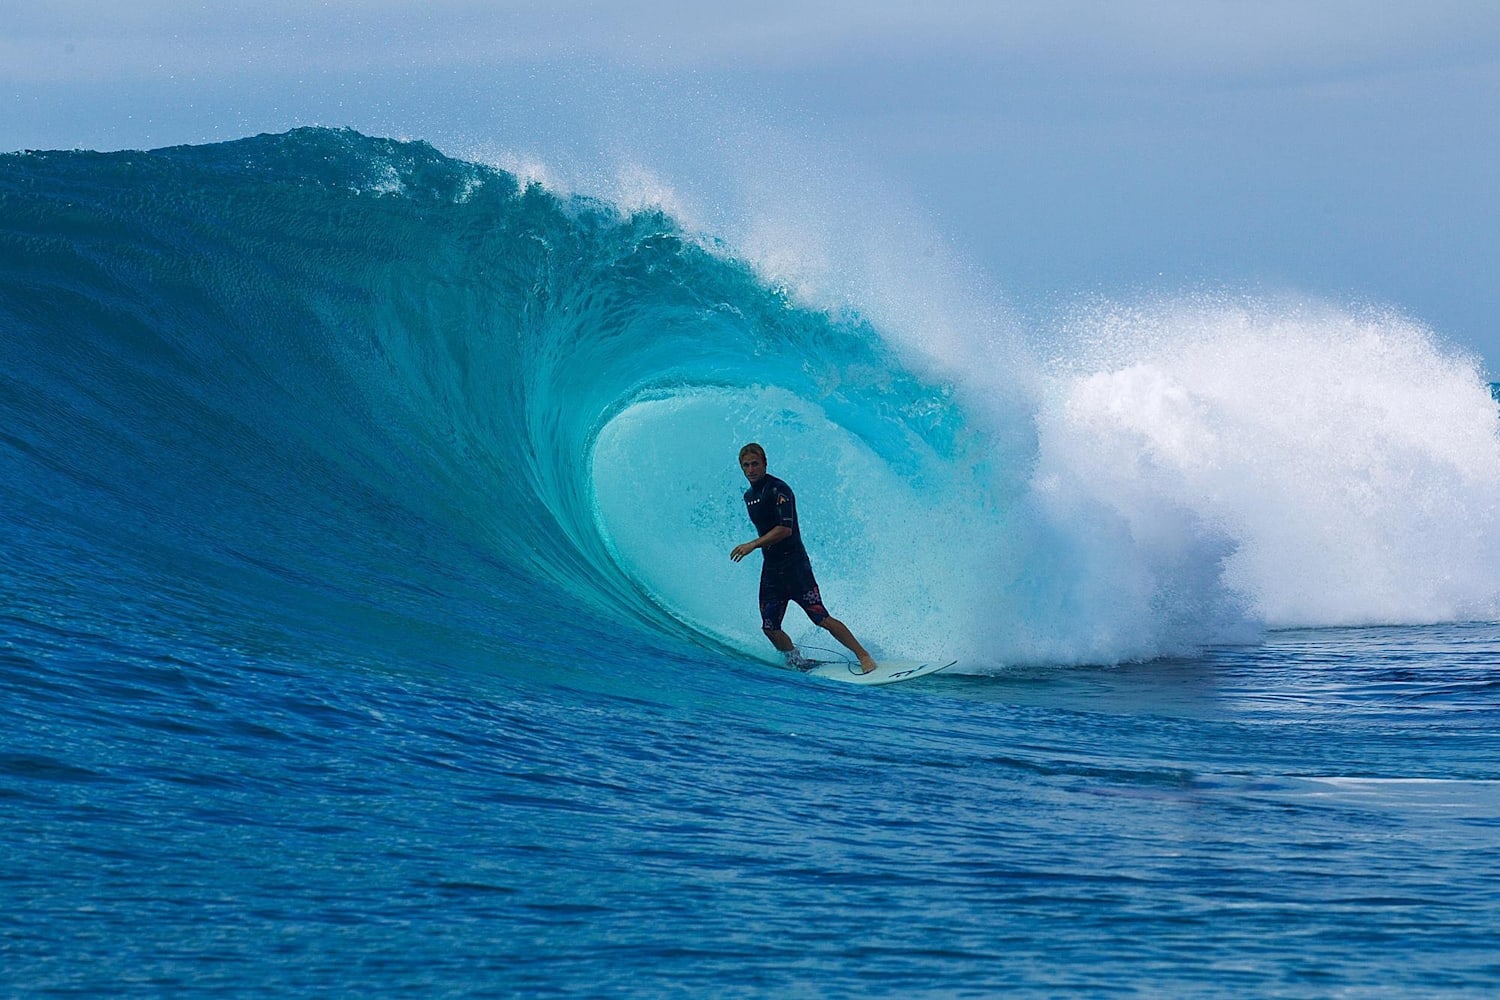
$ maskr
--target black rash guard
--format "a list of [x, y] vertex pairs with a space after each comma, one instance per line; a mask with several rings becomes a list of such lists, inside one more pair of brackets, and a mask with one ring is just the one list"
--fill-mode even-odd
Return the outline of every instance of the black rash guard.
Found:
[[797, 518], [794, 493], [785, 482], [766, 473], [760, 480], [745, 491], [744, 498], [751, 521], [761, 537], [778, 525], [789, 527], [792, 535], [761, 549], [765, 563], [779, 565], [807, 561], [808, 557], [802, 542]]

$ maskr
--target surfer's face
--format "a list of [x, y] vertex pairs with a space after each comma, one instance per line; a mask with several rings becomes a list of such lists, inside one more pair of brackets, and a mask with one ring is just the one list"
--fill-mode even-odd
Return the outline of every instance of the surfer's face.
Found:
[[753, 484], [765, 475], [766, 469], [765, 460], [759, 455], [752, 453], [747, 453], [740, 460], [741, 467], [748, 481]]

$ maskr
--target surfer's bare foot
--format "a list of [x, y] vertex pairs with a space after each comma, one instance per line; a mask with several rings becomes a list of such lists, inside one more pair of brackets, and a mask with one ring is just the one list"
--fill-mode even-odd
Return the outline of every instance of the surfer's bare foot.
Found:
[[860, 657], [861, 672], [866, 674], [875, 670], [877, 666], [876, 662], [869, 655]]

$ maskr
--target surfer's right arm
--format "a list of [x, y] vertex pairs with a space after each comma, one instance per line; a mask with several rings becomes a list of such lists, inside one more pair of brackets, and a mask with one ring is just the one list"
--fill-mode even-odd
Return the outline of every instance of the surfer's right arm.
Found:
[[736, 563], [755, 550], [778, 542], [792, 535], [792, 529], [784, 525], [776, 525], [763, 535], [753, 541], [737, 545], [732, 551], [730, 555], [731, 560]]

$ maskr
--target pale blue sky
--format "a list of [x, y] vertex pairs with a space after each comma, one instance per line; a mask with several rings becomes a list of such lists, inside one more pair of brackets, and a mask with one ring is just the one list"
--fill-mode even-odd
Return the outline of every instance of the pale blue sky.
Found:
[[1484, 357], [1491, 375], [1500, 373], [1500, 183], [1500, 4], [1486, 2], [1249, 2], [895, 2], [613, 3], [179, 2], [136, 0], [114, 7], [72, 0], [0, 1], [0, 148], [122, 148], [220, 140], [307, 124], [348, 125], [370, 133], [425, 139], [456, 155], [533, 158], [575, 178], [627, 159], [681, 192], [713, 224], [730, 188], [795, 158], [778, 183], [814, 178], [816, 190], [857, 204], [872, 185], [912, 214], [985, 281], [1036, 322], [1084, 296], [1147, 296], [1223, 286], [1398, 307]]

